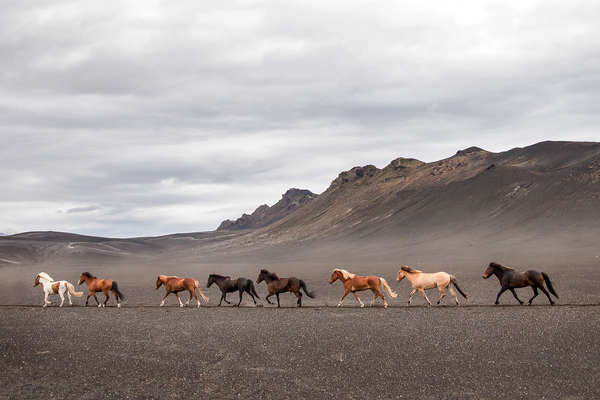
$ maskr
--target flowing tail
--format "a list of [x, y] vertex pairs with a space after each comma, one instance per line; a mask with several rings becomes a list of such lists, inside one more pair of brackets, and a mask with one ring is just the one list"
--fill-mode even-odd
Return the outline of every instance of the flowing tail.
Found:
[[450, 279], [452, 284], [465, 299], [469, 298], [468, 297], [460, 288], [457, 283], [456, 277], [452, 275], [450, 275]]
[[301, 280], [299, 281], [300, 287], [305, 293], [309, 298], [315, 298], [315, 296], [314, 292], [309, 292], [305, 283], [303, 280]]
[[201, 289], [201, 287], [198, 281], [199, 280], [195, 280], [195, 289], [197, 289], [200, 296], [207, 304], [209, 302], [209, 298], [204, 295]]
[[121, 301], [125, 301], [125, 297], [124, 296], [120, 291], [118, 287], [118, 285], [116, 281], [113, 281], [112, 284], [111, 290], [112, 290], [117, 298], [117, 302], [120, 298]]
[[545, 281], [546, 285], [551, 293], [557, 298], [559, 298], [558, 294], [555, 291], [550, 280], [549, 276], [544, 272], [541, 273]]
[[261, 299], [257, 293], [255, 289], [255, 288], [254, 284], [252, 280], [249, 280], [249, 288], [252, 293], [256, 298]]
[[387, 282], [384, 278], [381, 277], [379, 278], [381, 283], [385, 289], [392, 298], [396, 298], [398, 296], [390, 287]]
[[67, 289], [70, 294], [77, 297], [81, 297], [83, 295], [83, 291], [75, 291], [74, 285], [67, 281], [66, 284]]

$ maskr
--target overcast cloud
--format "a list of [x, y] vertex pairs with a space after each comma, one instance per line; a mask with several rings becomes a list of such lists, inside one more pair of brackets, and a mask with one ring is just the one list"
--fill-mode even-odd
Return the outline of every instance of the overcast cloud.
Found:
[[399, 155], [433, 162], [474, 144], [496, 152], [545, 140], [600, 140], [600, 3], [591, 1], [497, 1], [428, 2], [272, 1], [16, 1], [3, 1], [0, 16], [0, 124], [0, 232], [11, 233], [32, 230], [57, 230], [108, 236], [154, 235], [178, 232], [212, 230], [225, 218], [234, 218], [264, 203], [274, 204], [288, 187], [299, 187], [322, 193], [339, 172], [357, 165], [374, 164], [381, 168]]

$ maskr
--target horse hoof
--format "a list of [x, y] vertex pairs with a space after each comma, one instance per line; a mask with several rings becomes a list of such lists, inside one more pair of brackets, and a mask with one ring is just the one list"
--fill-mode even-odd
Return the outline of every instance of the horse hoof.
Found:
[[98, 308], [101, 308], [103, 306], [100, 304], [99, 303]]
[[499, 302], [496, 302], [493, 304], [498, 305], [499, 305]]
[[121, 308], [121, 304], [120, 303], [116, 305], [118, 306], [116, 307]]
[[341, 302], [340, 304], [339, 302], [337, 305], [338, 308], [342, 306]]

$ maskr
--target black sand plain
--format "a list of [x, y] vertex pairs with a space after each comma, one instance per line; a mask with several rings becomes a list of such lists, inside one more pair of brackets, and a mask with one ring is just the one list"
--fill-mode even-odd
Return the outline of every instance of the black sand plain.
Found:
[[[299, 275], [317, 295], [316, 299], [305, 299], [305, 308], [297, 309], [291, 294], [282, 295], [282, 308], [254, 307], [249, 299], [244, 299], [243, 308], [215, 307], [219, 293], [216, 288], [204, 289], [211, 301], [200, 308], [177, 308], [174, 296], [165, 308], [158, 308], [163, 289], [153, 289], [155, 276], [162, 271], [197, 277], [203, 284], [209, 272], [222, 271], [255, 279], [259, 267], [254, 264], [183, 264], [179, 265], [118, 263], [81, 265], [37, 265], [0, 268], [0, 376], [1, 398], [352, 398], [488, 399], [505, 398], [588, 399], [600, 397], [600, 390], [595, 383], [600, 377], [600, 299], [597, 288], [600, 276], [595, 260], [576, 265], [526, 265], [549, 273], [561, 298], [553, 308], [541, 294], [531, 306], [519, 306], [509, 293], [505, 293], [499, 306], [491, 305], [499, 288], [496, 278], [480, 279], [484, 266], [475, 262], [447, 266], [471, 298], [455, 308], [447, 296], [446, 306], [425, 307], [417, 294], [412, 306], [405, 306], [410, 284], [394, 282], [396, 267], [391, 263], [348, 267], [355, 272], [375, 271], [384, 276], [400, 296], [390, 301], [391, 308], [357, 308], [353, 298], [348, 297], [342, 310], [334, 307], [342, 291], [340, 283], [327, 284], [331, 265], [285, 263], [271, 267], [283, 275]], [[75, 306], [41, 308], [41, 289], [32, 287], [34, 276], [41, 270], [50, 271], [55, 278], [76, 282], [81, 269], [91, 270], [99, 276], [117, 279], [128, 300], [122, 309], [112, 308], [82, 307], [82, 298], [75, 298]], [[519, 289], [518, 294], [525, 301], [532, 295], [530, 289]], [[437, 301], [437, 290], [429, 291], [430, 300]], [[261, 297], [266, 292], [263, 284], [256, 286]], [[370, 294], [363, 293], [362, 301], [370, 302]]]

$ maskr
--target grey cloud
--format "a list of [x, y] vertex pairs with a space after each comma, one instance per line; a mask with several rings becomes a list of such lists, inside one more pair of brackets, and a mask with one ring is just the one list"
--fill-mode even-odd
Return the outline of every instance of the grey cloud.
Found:
[[[0, 199], [0, 230], [10, 232], [37, 229], [73, 230], [91, 234], [127, 236], [212, 229], [223, 219], [235, 217], [265, 202], [274, 203], [288, 187], [304, 187], [320, 193], [341, 170], [370, 163], [382, 166], [400, 155], [431, 161], [453, 154], [457, 149], [475, 145], [497, 151], [549, 139], [598, 140], [600, 85], [599, 5], [589, 2], [522, 2], [507, 5], [491, 1], [469, 1], [456, 8], [452, 5], [411, 2], [207, 2], [181, 1], [175, 6], [169, 3], [68, 1], [5, 3], [0, 19], [0, 129], [3, 193]], [[59, 210], [84, 209], [94, 204], [94, 212], [55, 213]]]

